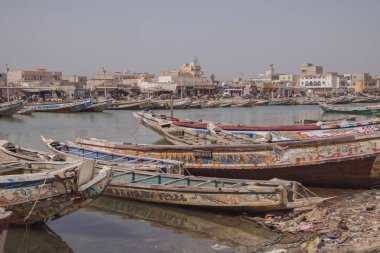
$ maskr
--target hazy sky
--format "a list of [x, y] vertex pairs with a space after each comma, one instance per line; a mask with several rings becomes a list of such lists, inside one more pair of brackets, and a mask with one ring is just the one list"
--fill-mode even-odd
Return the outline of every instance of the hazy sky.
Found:
[[336, 71], [341, 73], [362, 72], [380, 74], [380, 1], [374, 0], [317, 0], [312, 1], [304, 0], [264, 0], [260, 1], [248, 0], [194, 0], [190, 1], [172, 0], [131, 1], [93, 0], [0, 0], [0, 27], [1, 31], [0, 48], [0, 71], [5, 71], [5, 63], [11, 63], [12, 69], [30, 69], [42, 66], [52, 70], [62, 71], [66, 77], [75, 74], [93, 76], [104, 66], [111, 71], [146, 71], [157, 74], [162, 70], [174, 69], [198, 55], [202, 67], [208, 77], [214, 73], [218, 79], [226, 80], [238, 76], [242, 70], [246, 78], [264, 72], [270, 63], [274, 64], [276, 73], [300, 73], [300, 63], [309, 62], [324, 66], [324, 71]]

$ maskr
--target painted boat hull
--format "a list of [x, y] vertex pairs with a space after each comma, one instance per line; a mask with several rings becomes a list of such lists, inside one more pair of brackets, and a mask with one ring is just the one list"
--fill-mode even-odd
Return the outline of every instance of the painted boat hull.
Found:
[[144, 101], [142, 102], [131, 103], [119, 104], [115, 104], [111, 107], [107, 109], [109, 110], [139, 110], [144, 108], [147, 103]]
[[380, 106], [374, 106], [354, 107], [346, 107], [336, 106], [324, 104], [320, 104], [321, 109], [326, 112], [333, 113], [353, 114], [360, 114], [367, 115], [376, 113], [380, 112]]
[[[53, 165], [46, 167], [49, 171], [32, 174], [12, 175], [6, 175], [0, 176], [0, 206], [12, 212], [11, 223], [16, 224], [32, 224], [44, 222], [50, 219], [56, 219], [73, 212], [93, 201], [102, 193], [109, 182], [113, 171], [109, 168], [104, 168], [97, 173], [95, 177], [92, 177], [94, 162], [82, 162], [70, 165], [55, 171]], [[7, 168], [2, 165], [2, 169]], [[37, 166], [35, 164], [30, 166]]]
[[304, 185], [353, 188], [374, 186], [380, 184], [380, 133], [366, 135], [361, 139], [357, 136], [334, 138], [318, 141], [309, 141], [281, 143], [275, 145], [269, 144], [231, 146], [210, 145], [206, 146], [134, 145], [102, 141], [82, 140], [78, 139], [77, 143], [82, 146], [116, 153], [150, 157], [160, 159], [169, 159], [184, 162], [184, 167], [190, 174], [200, 176], [267, 180], [275, 177], [290, 180], [298, 181]]
[[70, 103], [64, 104], [55, 104], [37, 105], [39, 104], [33, 105], [35, 108], [35, 112], [43, 112], [62, 113], [74, 113], [79, 112], [86, 108], [87, 107], [92, 104], [92, 102], [88, 100], [84, 100], [84, 101]]
[[126, 171], [114, 176], [110, 184], [104, 194], [115, 197], [119, 197], [127, 199], [150, 202], [168, 205], [176, 205], [184, 207], [192, 207], [232, 211], [247, 212], [264, 212], [278, 210], [292, 209], [298, 207], [306, 207], [315, 206], [315, 200], [321, 201], [321, 198], [301, 199], [298, 194], [302, 187], [298, 182], [273, 179], [275, 180], [261, 181], [234, 180], [223, 178], [211, 178], [177, 175], [172, 175], [152, 173], [145, 173], [130, 171]]
[[11, 116], [19, 111], [23, 108], [24, 104], [24, 102], [22, 101], [15, 101], [17, 102], [6, 103], [0, 104], [0, 117], [7, 117]]
[[[219, 124], [215, 123], [220, 129], [236, 134], [242, 134], [250, 138], [256, 142], [268, 142], [268, 138], [269, 134], [272, 142], [280, 143], [286, 141], [295, 141], [330, 138], [355, 134], [372, 133], [380, 130], [380, 119], [357, 122], [349, 122], [336, 124], [318, 125], [305, 125], [271, 126], [247, 126]], [[141, 124], [147, 125], [162, 135], [174, 144], [182, 144], [177, 140], [173, 140], [166, 135], [161, 133], [156, 126], [159, 122], [163, 121], [160, 116], [149, 113], [138, 112], [135, 116]], [[183, 120], [167, 117], [166, 115], [162, 115], [167, 123], [186, 129], [194, 130], [200, 133], [208, 134], [207, 123], [199, 122], [187, 122]]]
[[82, 112], [104, 112], [102, 111], [106, 110], [112, 106], [112, 101], [104, 101], [106, 102], [102, 102], [94, 104], [91, 105], [82, 110]]

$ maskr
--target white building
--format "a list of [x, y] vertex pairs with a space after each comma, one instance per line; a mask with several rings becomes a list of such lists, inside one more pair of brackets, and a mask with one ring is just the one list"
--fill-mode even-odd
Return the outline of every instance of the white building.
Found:
[[337, 89], [339, 85], [339, 76], [334, 72], [329, 72], [320, 75], [316, 75], [302, 76], [299, 79], [299, 83], [301, 87], [304, 87], [308, 89], [321, 89], [319, 88], [326, 89]]

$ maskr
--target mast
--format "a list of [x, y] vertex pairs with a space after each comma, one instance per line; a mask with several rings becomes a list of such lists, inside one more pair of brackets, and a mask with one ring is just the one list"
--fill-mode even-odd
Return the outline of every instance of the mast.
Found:
[[10, 102], [9, 93], [8, 80], [8, 76], [9, 68], [7, 63], [6, 66], [6, 79], [5, 77], [6, 81], [7, 96], [7, 98], [8, 104]]

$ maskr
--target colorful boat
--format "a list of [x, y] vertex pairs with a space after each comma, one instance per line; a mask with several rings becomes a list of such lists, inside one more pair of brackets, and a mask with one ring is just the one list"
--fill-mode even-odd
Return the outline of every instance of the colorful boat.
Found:
[[82, 110], [80, 111], [83, 112], [104, 112], [102, 111], [109, 109], [112, 105], [112, 101], [110, 100], [106, 100], [108, 101], [98, 102], [94, 101], [94, 103], [88, 106]]
[[157, 171], [176, 174], [182, 173], [182, 168], [183, 164], [181, 162], [169, 160], [158, 159], [147, 157], [143, 157], [128, 155], [115, 154], [110, 152], [97, 150], [78, 146], [74, 143], [68, 141], [64, 143], [56, 141], [42, 137], [43, 142], [46, 144], [50, 151], [57, 153], [62, 156], [70, 157], [73, 159], [77, 159], [96, 160], [99, 164], [103, 165], [123, 167], [130, 169], [139, 170], [152, 171], [156, 172]]
[[117, 102], [112, 105], [112, 107], [109, 107], [108, 110], [137, 110], [144, 109], [148, 103], [145, 101], [129, 102], [131, 101], [126, 102], [124, 101], [122, 102]]
[[329, 105], [322, 103], [320, 103], [320, 106], [322, 110], [326, 112], [337, 113], [359, 114], [370, 114], [379, 113], [380, 111], [380, 105], [369, 106], [355, 107], [347, 107], [339, 106]]
[[65, 113], [72, 113], [79, 112], [93, 104], [93, 100], [91, 99], [87, 99], [89, 100], [83, 100], [74, 102], [58, 104], [35, 104], [31, 106], [35, 107], [35, 112], [44, 112]]
[[0, 106], [0, 117], [7, 117], [11, 116], [19, 111], [24, 107], [24, 103], [22, 100], [18, 100], [18, 101], [9, 102], [5, 103], [1, 103]]
[[112, 172], [110, 168], [105, 167], [98, 172], [94, 173], [95, 166], [93, 161], [84, 161], [73, 164], [45, 162], [41, 163], [33, 162], [22, 162], [13, 160], [7, 161], [2, 160], [0, 163], [0, 206], [13, 213], [10, 223], [23, 224], [31, 224], [44, 222], [50, 219], [56, 219], [73, 212], [90, 203], [100, 195], [108, 184], [111, 178]]
[[349, 135], [353, 134], [370, 133], [378, 131], [380, 128], [380, 119], [376, 119], [354, 122], [343, 122], [334, 124], [308, 125], [291, 125], [269, 126], [230, 125], [223, 123], [215, 122], [204, 120], [193, 120], [174, 118], [166, 115], [156, 114], [149, 112], [140, 112], [134, 113], [134, 117], [139, 120], [140, 123], [154, 128], [158, 125], [173, 125], [185, 129], [196, 131], [202, 134], [208, 134], [207, 123], [212, 123], [223, 130], [230, 132], [234, 134], [239, 134], [247, 136], [253, 139], [257, 142], [272, 142], [295, 141], [311, 139], [319, 139]]
[[184, 163], [184, 170], [192, 175], [215, 177], [268, 180], [275, 177], [287, 180], [297, 181], [305, 185], [333, 187], [344, 187], [351, 188], [376, 186], [380, 184], [380, 168], [378, 164], [380, 160], [380, 132], [375, 133], [345, 136], [325, 139], [249, 145], [204, 145], [200, 146], [190, 145], [142, 145], [93, 139], [77, 139], [77, 144], [83, 147], [120, 154], [140, 156], [161, 159], [177, 160]]
[[299, 183], [274, 179], [267, 181], [240, 180], [217, 178], [209, 178], [189, 176], [130, 171], [123, 171], [114, 175], [112, 181], [108, 187], [104, 194], [110, 196], [133, 200], [143, 201], [176, 206], [191, 207], [240, 212], [262, 212], [300, 208], [313, 208], [326, 200], [315, 195], [311, 197], [306, 197], [311, 192], [302, 187]]
[[232, 105], [230, 106], [234, 108], [239, 107], [249, 107], [253, 106], [254, 102], [250, 100], [247, 100], [243, 101], [234, 101], [236, 102]]

